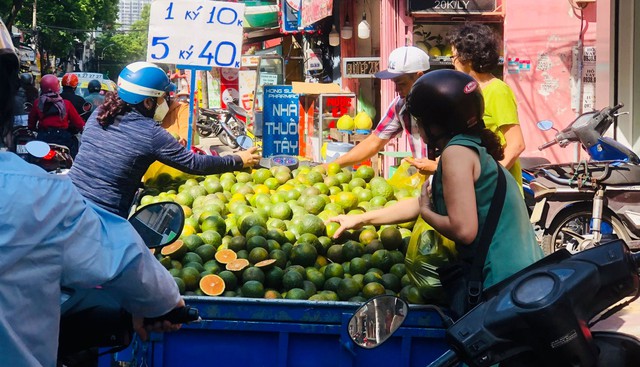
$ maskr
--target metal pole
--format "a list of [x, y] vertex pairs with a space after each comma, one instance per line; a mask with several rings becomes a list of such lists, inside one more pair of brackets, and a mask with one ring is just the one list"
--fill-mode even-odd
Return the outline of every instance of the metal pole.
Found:
[[100, 72], [100, 60], [104, 60], [104, 54], [106, 50], [107, 49], [112, 46], [114, 46], [116, 45], [112, 43], [103, 48], [101, 55], [98, 59], [98, 72]]
[[40, 71], [42, 77], [43, 71], [43, 61], [42, 54], [40, 54], [39, 49], [38, 41], [37, 22], [37, 0], [33, 0], [32, 22], [32, 27], [34, 47], [35, 49], [36, 55], [39, 55], [40, 61]]
[[195, 97], [196, 79], [196, 69], [192, 69], [191, 72], [190, 95], [189, 102], [189, 111], [190, 109], [189, 118], [188, 132], [187, 145], [187, 149], [191, 150], [192, 144], [192, 138], [193, 140], [192, 134], [194, 121], [194, 101]]

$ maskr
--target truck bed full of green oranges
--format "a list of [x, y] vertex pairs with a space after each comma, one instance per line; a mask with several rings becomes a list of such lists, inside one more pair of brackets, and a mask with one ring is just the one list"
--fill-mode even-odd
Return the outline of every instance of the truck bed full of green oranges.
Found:
[[179, 240], [161, 250], [157, 255], [160, 262], [171, 272], [182, 294], [236, 297], [273, 298], [361, 302], [371, 297], [383, 294], [399, 295], [412, 303], [425, 303], [407, 274], [404, 258], [413, 223], [380, 227], [366, 226], [358, 230], [348, 231], [337, 239], [331, 239], [339, 225], [335, 223], [326, 223], [326, 219], [341, 214], [360, 213], [391, 205], [397, 201], [419, 195], [419, 188], [396, 190], [383, 178], [375, 177], [372, 167], [362, 166], [353, 172], [331, 164], [326, 171], [322, 166], [311, 167], [303, 166], [293, 171], [283, 166], [197, 177], [189, 176], [175, 178], [161, 174], [145, 183], [145, 192], [140, 205], [169, 200], [182, 204], [186, 216], [185, 225]]

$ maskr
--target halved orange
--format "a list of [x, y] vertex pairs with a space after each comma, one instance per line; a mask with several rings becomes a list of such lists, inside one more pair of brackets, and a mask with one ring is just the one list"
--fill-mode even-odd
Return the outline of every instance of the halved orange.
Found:
[[223, 264], [227, 264], [237, 259], [237, 255], [236, 252], [230, 249], [219, 249], [215, 254], [215, 258], [219, 263]]
[[226, 264], [226, 269], [230, 271], [236, 272], [240, 271], [244, 269], [250, 265], [249, 261], [246, 259], [238, 258]]
[[188, 247], [184, 244], [182, 240], [178, 239], [172, 243], [163, 247], [161, 250], [161, 255], [168, 256], [175, 260], [179, 260], [189, 251]]
[[266, 259], [255, 264], [255, 267], [262, 268], [270, 268], [272, 264], [273, 264], [278, 260], [274, 259]]
[[203, 293], [210, 296], [217, 296], [223, 293], [225, 289], [225, 285], [224, 280], [219, 276], [214, 274], [206, 275], [200, 279], [199, 286]]

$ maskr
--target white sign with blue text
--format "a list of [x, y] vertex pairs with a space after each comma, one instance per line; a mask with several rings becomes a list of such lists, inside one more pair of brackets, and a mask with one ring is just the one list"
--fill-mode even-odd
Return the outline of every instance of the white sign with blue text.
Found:
[[243, 37], [244, 3], [198, 0], [156, 0], [151, 3], [150, 18], [147, 53], [147, 62], [164, 63], [198, 67], [210, 67], [239, 68], [241, 64], [241, 52]]
[[299, 95], [292, 92], [292, 86], [264, 86], [263, 133], [263, 157], [268, 157], [281, 154], [292, 155], [299, 155], [299, 133], [298, 129], [299, 121]]

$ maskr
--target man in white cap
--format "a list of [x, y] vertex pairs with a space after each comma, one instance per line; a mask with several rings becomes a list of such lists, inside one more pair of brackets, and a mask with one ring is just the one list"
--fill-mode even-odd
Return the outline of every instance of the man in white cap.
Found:
[[428, 159], [426, 147], [422, 141], [415, 121], [405, 107], [405, 100], [414, 82], [430, 68], [429, 57], [424, 51], [419, 48], [411, 46], [403, 46], [392, 51], [388, 59], [388, 68], [375, 74], [378, 79], [391, 79], [395, 85], [395, 90], [398, 96], [393, 100], [372, 134], [344, 155], [334, 160], [343, 167], [354, 165], [373, 157], [387, 144], [389, 140], [395, 137], [404, 130], [409, 135], [409, 144], [414, 157], [406, 159], [423, 173], [431, 173], [435, 171], [436, 162]]

